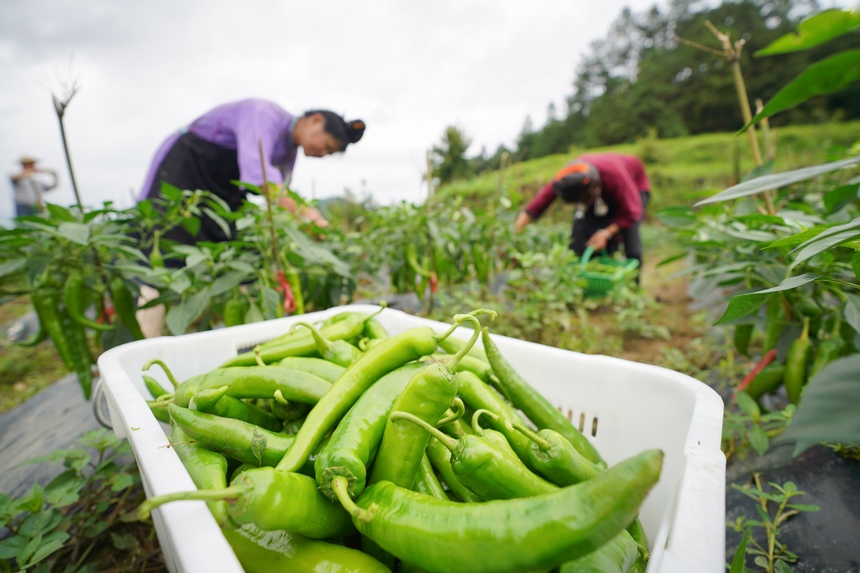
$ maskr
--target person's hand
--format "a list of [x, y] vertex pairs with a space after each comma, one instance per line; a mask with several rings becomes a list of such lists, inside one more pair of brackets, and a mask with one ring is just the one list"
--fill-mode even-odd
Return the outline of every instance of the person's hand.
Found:
[[586, 243], [586, 246], [593, 247], [596, 252], [605, 249], [609, 240], [612, 236], [611, 232], [605, 229], [599, 229], [590, 237]]
[[515, 223], [515, 232], [520, 233], [533, 219], [529, 214], [522, 210], [517, 216]]

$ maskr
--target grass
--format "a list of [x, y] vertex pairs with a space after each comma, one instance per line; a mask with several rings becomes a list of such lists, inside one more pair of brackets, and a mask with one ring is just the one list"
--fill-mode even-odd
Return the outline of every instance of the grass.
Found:
[[[527, 201], [564, 165], [578, 155], [587, 152], [617, 152], [638, 155], [645, 163], [653, 189], [651, 211], [671, 205], [691, 205], [696, 197], [713, 193], [735, 184], [755, 167], [749, 147], [749, 138], [729, 133], [715, 133], [671, 139], [646, 138], [634, 143], [586, 150], [574, 147], [567, 153], [549, 156], [512, 165], [506, 168], [503, 174], [503, 185], [512, 201], [517, 204]], [[833, 151], [854, 145], [860, 138], [860, 121], [783, 127], [773, 132], [777, 141], [777, 157], [773, 168], [775, 172], [787, 171], [830, 160]], [[500, 173], [494, 170], [471, 179], [442, 186], [434, 193], [434, 200], [444, 201], [456, 196], [464, 196], [477, 201], [484, 201], [498, 193]]]

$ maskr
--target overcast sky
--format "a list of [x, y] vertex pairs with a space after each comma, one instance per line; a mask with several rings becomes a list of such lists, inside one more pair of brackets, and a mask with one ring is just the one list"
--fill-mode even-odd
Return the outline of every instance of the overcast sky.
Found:
[[[294, 113], [321, 106], [368, 123], [364, 139], [343, 154], [320, 159], [299, 156], [293, 176], [293, 189], [306, 196], [320, 198], [340, 195], [345, 188], [368, 191], [378, 203], [422, 200], [426, 191], [421, 183], [426, 150], [439, 141], [446, 126], [454, 123], [473, 139], [470, 154], [513, 142], [528, 114], [540, 126], [551, 101], [562, 111], [579, 61], [592, 40], [602, 38], [625, 5], [639, 12], [655, 3], [651, 0], [603, 0], [599, 3], [565, 0], [436, 0], [425, 2], [395, 0], [233, 1], [215, 0], [76, 0], [72, 2], [41, 0], [4, 0], [0, 18], [0, 163], [7, 174], [15, 171], [20, 154], [30, 154], [60, 171], [60, 187], [48, 196], [49, 201], [68, 205], [73, 199], [50, 93], [61, 93], [63, 83], [76, 79], [81, 87], [67, 111], [66, 127], [74, 168], [84, 202], [94, 206], [111, 199], [124, 208], [131, 205], [157, 147], [169, 134], [218, 104], [248, 97], [268, 98]], [[13, 210], [11, 186], [6, 176], [0, 190], [0, 224]]]

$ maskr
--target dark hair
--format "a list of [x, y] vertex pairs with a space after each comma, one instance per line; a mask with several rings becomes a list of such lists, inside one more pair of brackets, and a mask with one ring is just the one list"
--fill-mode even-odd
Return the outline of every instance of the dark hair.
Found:
[[599, 174], [593, 166], [583, 162], [570, 164], [558, 172], [553, 183], [553, 188], [557, 196], [561, 197], [566, 203], [582, 203], [586, 202], [589, 196], [589, 190], [593, 183], [599, 183]]
[[325, 121], [324, 130], [335, 138], [340, 144], [341, 151], [345, 150], [348, 144], [357, 142], [362, 138], [365, 128], [365, 123], [360, 120], [345, 121], [343, 117], [329, 110], [311, 110], [304, 113], [304, 117], [308, 117], [315, 114], [319, 114], [323, 116]]

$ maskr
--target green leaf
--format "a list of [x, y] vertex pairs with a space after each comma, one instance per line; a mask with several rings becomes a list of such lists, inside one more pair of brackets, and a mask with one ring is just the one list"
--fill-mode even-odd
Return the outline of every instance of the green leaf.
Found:
[[782, 238], [775, 241], [769, 245], [762, 247], [765, 249], [783, 247], [792, 247], [806, 242], [820, 234], [828, 228], [827, 226], [817, 226], [805, 230], [794, 235]]
[[31, 513], [37, 513], [41, 510], [44, 498], [44, 488], [38, 484], [34, 484], [31, 489], [27, 494], [16, 501], [15, 506], [17, 511], [28, 511]]
[[116, 492], [121, 492], [136, 484], [139, 480], [138, 476], [130, 473], [126, 473], [116, 473], [112, 475], [109, 481], [111, 487], [111, 491]]
[[167, 314], [166, 319], [167, 327], [174, 336], [184, 335], [189, 326], [201, 316], [208, 306], [210, 298], [209, 293], [209, 289], [205, 288], [189, 297], [170, 309]]
[[111, 541], [115, 549], [122, 551], [127, 551], [135, 549], [138, 545], [138, 541], [136, 536], [130, 533], [123, 534], [119, 534], [112, 532], [110, 534]]
[[831, 9], [820, 12], [801, 21], [797, 28], [797, 33], [789, 33], [775, 40], [766, 47], [755, 52], [755, 57], [789, 53], [808, 49], [823, 44], [860, 27], [860, 13], [850, 10]]
[[27, 258], [19, 258], [5, 261], [0, 264], [0, 278], [2, 278], [19, 272], [25, 268], [28, 262]]
[[846, 302], [843, 313], [843, 316], [847, 323], [856, 331], [860, 334], [860, 296], [844, 293], [846, 297]]
[[769, 445], [769, 440], [765, 432], [762, 427], [757, 424], [752, 427], [749, 436], [751, 447], [760, 455], [764, 455], [768, 449]]
[[17, 557], [28, 543], [28, 538], [21, 535], [14, 535], [0, 541], [0, 559], [13, 559]]
[[202, 207], [201, 210], [204, 213], [214, 222], [220, 227], [225, 236], [230, 237], [234, 236], [227, 222], [218, 214], [213, 210], [207, 207]]
[[45, 501], [55, 507], [64, 507], [76, 502], [80, 497], [80, 492], [87, 485], [87, 480], [79, 475], [73, 470], [69, 470], [59, 475], [55, 478], [46, 486], [45, 495]]
[[677, 206], [671, 206], [659, 210], [656, 214], [657, 219], [667, 226], [675, 228], [682, 227], [687, 227], [696, 224], [697, 220], [693, 211], [689, 207]]
[[57, 230], [59, 234], [70, 241], [81, 245], [85, 245], [88, 243], [90, 236], [90, 227], [84, 224], [71, 222], [64, 222], [59, 225]]
[[793, 453], [796, 457], [810, 445], [821, 442], [841, 444], [860, 444], [860, 402], [857, 398], [860, 393], [860, 355], [853, 355], [833, 361], [815, 375], [805, 388], [801, 400], [791, 421], [781, 435], [776, 438], [777, 443], [798, 442]]
[[50, 215], [54, 218], [69, 222], [74, 222], [76, 219], [74, 215], [66, 208], [59, 205], [47, 203], [45, 206]]
[[840, 186], [825, 193], [824, 198], [825, 207], [828, 212], [833, 212], [843, 207], [852, 201], [858, 198], [858, 191], [860, 188], [856, 183]]
[[732, 298], [729, 303], [725, 312], [715, 324], [718, 325], [747, 316], [755, 312], [763, 305], [764, 305], [773, 293], [796, 288], [814, 281], [821, 277], [812, 273], [808, 273], [801, 275], [787, 278], [778, 285], [774, 287], [752, 293], [738, 295]]
[[186, 257], [185, 263], [186, 267], [193, 267], [211, 258], [208, 252], [201, 249], [196, 249]]
[[824, 233], [809, 242], [808, 246], [802, 247], [795, 259], [789, 267], [791, 269], [817, 255], [827, 250], [852, 241], [860, 237], [860, 228], [854, 230], [833, 234], [823, 238]]
[[760, 408], [755, 399], [745, 392], [738, 392], [736, 395], [736, 400], [739, 407], [744, 413], [753, 418], [757, 418], [760, 414]]
[[175, 204], [182, 202], [182, 192], [179, 188], [164, 181], [162, 181], [161, 188], [161, 194], [165, 198], [170, 202]]
[[39, 535], [28, 541], [24, 547], [21, 550], [17, 557], [17, 561], [25, 566], [28, 564], [30, 560], [35, 554], [42, 542], [42, 537]]
[[155, 210], [150, 199], [144, 199], [139, 201], [136, 206], [138, 210], [144, 218], [151, 218], [155, 214]]
[[28, 566], [33, 565], [43, 560], [63, 547], [66, 542], [70, 539], [70, 535], [62, 531], [56, 531], [42, 537], [41, 543], [38, 548], [28, 562]]
[[46, 533], [55, 528], [62, 520], [62, 514], [56, 510], [51, 510], [47, 511], [43, 511], [29, 515], [24, 521], [18, 531], [18, 533], [32, 538]]
[[860, 282], [860, 252], [855, 252], [852, 258], [851, 264], [856, 278]]
[[189, 276], [183, 271], [177, 271], [170, 276], [169, 289], [178, 294], [183, 294], [186, 290], [192, 286], [192, 282]]
[[695, 206], [719, 202], [756, 194], [765, 191], [778, 188], [809, 179], [856, 164], [860, 162], [860, 154], [853, 157], [826, 164], [803, 168], [796, 170], [768, 175], [733, 186], [711, 197], [698, 202]]
[[238, 260], [228, 261], [227, 266], [230, 268], [248, 275], [254, 275], [258, 270], [252, 265], [244, 261]]
[[201, 220], [195, 217], [185, 217], [180, 223], [183, 228], [193, 237], [196, 237], [200, 229], [201, 225]]
[[752, 119], [746, 126], [740, 130], [742, 132], [762, 119], [798, 105], [817, 95], [825, 95], [842, 90], [860, 79], [860, 50], [855, 49], [838, 53], [813, 64], [809, 66], [791, 82], [782, 88]]
[[815, 512], [820, 511], [821, 508], [819, 506], [812, 504], [787, 504], [789, 508], [804, 512]]
[[793, 573], [791, 568], [782, 560], [776, 560], [774, 563], [774, 573]]
[[745, 531], [742, 539], [734, 555], [729, 573], [744, 573], [745, 565], [746, 547], [748, 540], [749, 532]]
[[210, 296], [215, 297], [226, 292], [228, 292], [240, 284], [245, 280], [249, 278], [247, 273], [235, 271], [231, 271], [219, 276], [212, 284], [210, 288]]

